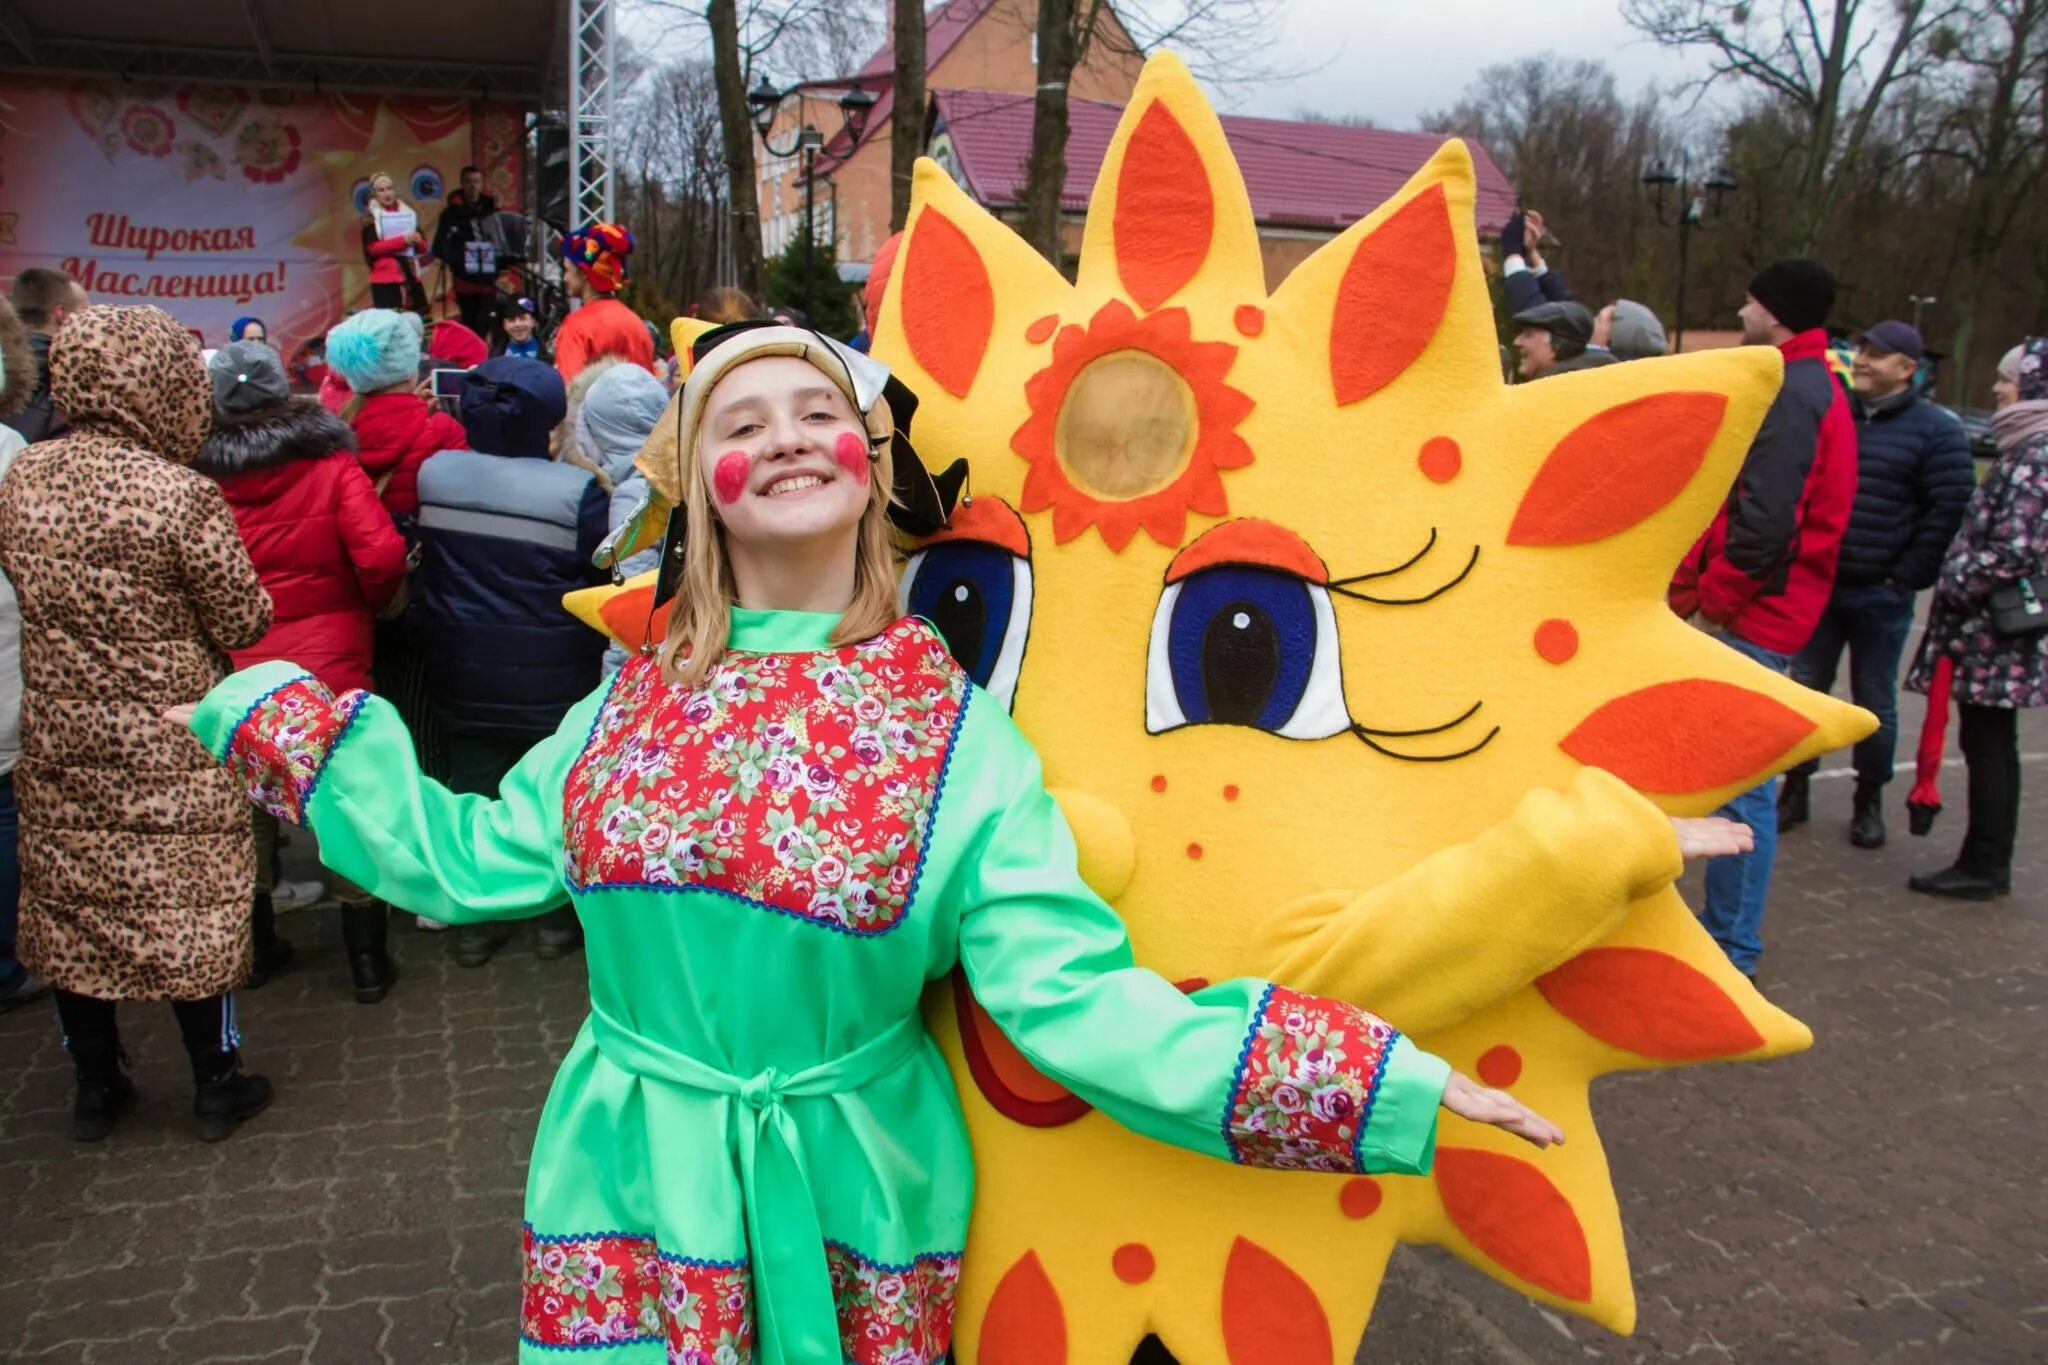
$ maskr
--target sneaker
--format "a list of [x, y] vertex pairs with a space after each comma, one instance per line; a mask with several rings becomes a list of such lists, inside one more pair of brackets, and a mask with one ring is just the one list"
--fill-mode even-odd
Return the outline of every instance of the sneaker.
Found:
[[278, 881], [271, 895], [272, 907], [279, 912], [307, 909], [319, 903], [327, 895], [325, 885], [318, 880], [302, 881], [287, 881]]
[[422, 915], [416, 915], [415, 919], [417, 928], [423, 931], [434, 932], [446, 931], [450, 927], [447, 923]]

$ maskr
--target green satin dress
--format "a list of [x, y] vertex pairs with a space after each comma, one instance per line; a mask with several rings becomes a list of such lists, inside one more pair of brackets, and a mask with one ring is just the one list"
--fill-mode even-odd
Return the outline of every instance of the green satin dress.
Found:
[[516, 766], [496, 800], [453, 794], [419, 774], [410, 738], [386, 701], [356, 692], [335, 699], [300, 669], [272, 663], [234, 675], [209, 694], [192, 726], [264, 807], [313, 828], [328, 866], [403, 909], [454, 923], [526, 917], [571, 900], [585, 929], [592, 1006], [541, 1114], [528, 1180], [520, 1360], [557, 1362], [568, 1348], [598, 1365], [671, 1363], [929, 1365], [947, 1352], [974, 1173], [955, 1089], [919, 1012], [926, 984], [962, 966], [980, 1002], [1039, 1070], [1139, 1133], [1229, 1161], [1319, 1171], [1424, 1173], [1448, 1068], [1371, 1014], [1246, 978], [1185, 994], [1134, 963], [1121, 921], [1078, 877], [1074, 844], [1030, 747], [1003, 710], [972, 685], [928, 624], [908, 617], [869, 642], [830, 648], [833, 616], [736, 611], [728, 654], [695, 691], [664, 684], [653, 658], [634, 659]]

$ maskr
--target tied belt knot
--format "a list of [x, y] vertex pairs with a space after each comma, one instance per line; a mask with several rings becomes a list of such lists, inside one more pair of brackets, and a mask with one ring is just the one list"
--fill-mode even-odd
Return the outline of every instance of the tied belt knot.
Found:
[[757, 1112], [780, 1107], [786, 1088], [786, 1080], [775, 1068], [771, 1067], [740, 1084], [739, 1098], [750, 1108]]
[[848, 1094], [892, 1072], [916, 1053], [925, 1039], [921, 1020], [914, 1012], [847, 1053], [792, 1073], [771, 1067], [744, 1079], [636, 1032], [594, 1006], [588, 1026], [601, 1055], [613, 1065], [638, 1076], [662, 1080], [744, 1107], [734, 1118], [733, 1168], [740, 1186], [754, 1291], [760, 1365], [797, 1365], [839, 1358], [841, 1347], [822, 1227], [818, 1216], [800, 1132], [786, 1105], [787, 1100]]

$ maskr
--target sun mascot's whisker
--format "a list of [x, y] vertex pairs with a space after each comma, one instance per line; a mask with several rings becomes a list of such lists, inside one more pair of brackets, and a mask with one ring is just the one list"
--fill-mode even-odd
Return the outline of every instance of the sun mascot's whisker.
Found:
[[1464, 749], [1450, 753], [1421, 755], [1402, 753], [1381, 744], [1377, 740], [1417, 738], [1443, 734], [1456, 728], [1474, 717], [1485, 704], [1478, 701], [1456, 718], [1436, 726], [1407, 729], [1389, 729], [1368, 726], [1354, 721], [1349, 731], [1363, 743], [1376, 752], [1401, 761], [1427, 763], [1451, 761], [1471, 756], [1486, 748], [1500, 733], [1500, 726], [1494, 726], [1479, 741]]
[[1359, 591], [1346, 585], [1394, 575], [1412, 566], [1428, 554], [1437, 539], [1433, 528], [1429, 542], [1420, 553], [1406, 563], [1393, 569], [1331, 581], [1327, 586], [1331, 592], [1352, 600], [1387, 606], [1419, 605], [1433, 600], [1449, 592], [1467, 579], [1476, 567], [1480, 556], [1480, 546], [1474, 545], [1466, 562], [1456, 576], [1426, 594], [1410, 597], [1384, 597]]

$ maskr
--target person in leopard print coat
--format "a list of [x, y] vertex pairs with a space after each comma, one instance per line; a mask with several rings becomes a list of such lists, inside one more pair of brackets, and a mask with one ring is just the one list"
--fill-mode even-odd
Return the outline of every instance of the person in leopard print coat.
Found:
[[228, 670], [225, 651], [254, 644], [269, 627], [272, 611], [218, 485], [187, 467], [211, 428], [211, 386], [193, 337], [159, 309], [94, 306], [77, 313], [51, 349], [52, 393], [73, 422], [68, 436], [23, 451], [0, 484], [0, 566], [18, 591], [23, 625], [23, 748], [16, 770], [23, 886], [17, 953], [25, 965], [57, 988], [59, 1016], [80, 1077], [73, 1135], [96, 1141], [135, 1095], [123, 1071], [113, 1001], [156, 1000], [174, 1004], [194, 1069], [201, 1138], [216, 1139], [269, 1102], [268, 1083], [238, 1071], [232, 990], [249, 975], [254, 858], [248, 802], [190, 734], [162, 720], [164, 707], [201, 698]]

